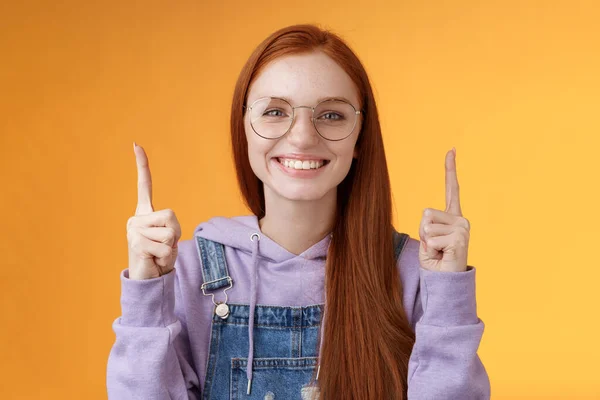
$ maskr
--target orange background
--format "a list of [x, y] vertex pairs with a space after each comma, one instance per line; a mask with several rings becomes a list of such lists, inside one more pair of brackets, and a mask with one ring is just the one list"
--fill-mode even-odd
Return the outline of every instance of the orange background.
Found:
[[487, 327], [479, 351], [491, 378], [493, 399], [569, 398], [582, 399], [600, 398], [599, 257], [600, 220], [598, 209], [600, 106], [600, 3], [595, 1], [430, 1], [426, 2], [302, 1], [90, 2], [72, 1], [54, 2], [8, 1], [0, 6], [0, 154], [2, 229], [0, 364], [0, 399], [105, 399], [106, 360], [115, 336], [110, 325], [120, 313], [119, 272], [127, 266], [126, 222], [136, 205], [136, 174], [132, 142], [137, 141], [147, 149], [153, 174], [155, 208], [174, 208], [183, 228], [183, 239], [190, 239], [195, 225], [213, 216], [247, 214], [238, 194], [228, 144], [229, 107], [236, 77], [252, 49], [272, 31], [292, 23], [314, 22], [340, 33], [361, 57], [371, 77], [380, 109], [395, 201], [397, 228], [416, 238], [423, 207], [444, 208], [444, 152], [456, 145], [463, 214], [472, 222], [469, 262], [478, 268], [478, 310]]

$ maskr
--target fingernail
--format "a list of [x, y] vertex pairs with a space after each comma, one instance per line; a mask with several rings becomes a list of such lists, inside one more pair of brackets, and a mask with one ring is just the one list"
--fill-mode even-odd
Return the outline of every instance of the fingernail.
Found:
[[454, 153], [455, 158], [456, 156], [456, 149], [454, 146], [453, 149], [452, 149]]
[[134, 150], [137, 146], [136, 142], [134, 140], [133, 145]]

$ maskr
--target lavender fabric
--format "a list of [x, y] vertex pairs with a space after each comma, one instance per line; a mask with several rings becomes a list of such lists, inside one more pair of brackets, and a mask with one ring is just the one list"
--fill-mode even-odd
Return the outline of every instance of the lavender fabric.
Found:
[[[121, 299], [122, 315], [113, 322], [116, 340], [110, 352], [107, 367], [107, 390], [110, 399], [200, 399], [203, 388], [209, 349], [213, 303], [200, 289], [202, 282], [201, 261], [193, 239], [180, 241], [179, 252], [174, 271], [159, 278], [138, 281], [128, 279], [128, 269], [121, 273]], [[416, 333], [416, 342], [409, 362], [408, 399], [490, 399], [490, 383], [487, 373], [477, 353], [485, 326], [476, 313], [475, 268], [470, 266], [466, 272], [435, 272], [421, 268], [418, 259], [419, 240], [410, 238], [399, 257], [398, 268], [403, 288], [403, 302], [410, 323]], [[193, 234], [223, 244], [233, 286], [227, 293], [231, 303], [250, 304], [253, 243], [250, 236], [255, 232], [261, 235], [256, 265], [258, 277], [254, 304], [264, 304], [284, 306], [306, 306], [324, 303], [324, 270], [330, 234], [298, 256], [289, 252], [261, 232], [255, 215], [230, 218], [216, 217], [199, 225]]]

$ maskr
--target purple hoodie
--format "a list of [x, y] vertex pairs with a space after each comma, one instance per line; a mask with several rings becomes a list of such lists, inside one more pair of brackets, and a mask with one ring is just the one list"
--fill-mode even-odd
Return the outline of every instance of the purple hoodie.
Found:
[[[204, 386], [214, 305], [209, 296], [204, 296], [200, 288], [202, 282], [201, 261], [193, 239], [181, 241], [174, 271], [158, 278], [143, 280], [130, 280], [126, 269], [121, 274], [122, 293], [121, 297], [122, 315], [113, 322], [116, 339], [109, 356], [107, 370], [107, 386], [109, 399], [198, 399]], [[487, 373], [477, 353], [484, 327], [476, 312], [475, 268], [469, 266], [466, 272], [435, 272], [421, 268], [418, 259], [419, 241], [410, 237], [398, 259], [398, 267], [403, 289], [403, 304], [410, 323], [416, 333], [416, 342], [409, 361], [408, 384], [408, 399], [490, 399], [490, 385]], [[254, 305], [305, 306], [324, 303], [324, 272], [330, 234], [298, 256], [291, 253], [261, 233], [256, 216], [245, 216], [232, 218], [217, 217], [199, 225], [193, 234], [225, 245], [226, 258], [235, 289], [228, 291], [229, 302]], [[261, 234], [260, 249], [250, 239], [253, 233]], [[254, 267], [259, 273], [254, 287], [251, 277]]]

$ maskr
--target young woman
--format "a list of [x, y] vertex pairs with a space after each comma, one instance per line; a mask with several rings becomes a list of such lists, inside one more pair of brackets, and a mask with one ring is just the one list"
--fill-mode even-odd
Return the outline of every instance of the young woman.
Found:
[[489, 378], [476, 352], [485, 327], [476, 312], [475, 269], [466, 263], [470, 224], [461, 214], [454, 150], [446, 153], [446, 211], [425, 208], [420, 227], [420, 241], [394, 231], [389, 178], [377, 109], [368, 77], [358, 58], [338, 36], [311, 25], [296, 25], [275, 32], [259, 45], [243, 68], [236, 85], [231, 112], [231, 136], [239, 186], [252, 215], [233, 218], [214, 218], [197, 226], [192, 239], [179, 242], [181, 230], [173, 210], [154, 211], [151, 199], [151, 179], [147, 156], [141, 147], [134, 145], [138, 171], [138, 203], [135, 215], [128, 220], [129, 268], [122, 272], [122, 316], [112, 324], [117, 337], [108, 360], [107, 386], [110, 399], [461, 399], [487, 399], [490, 395]]

